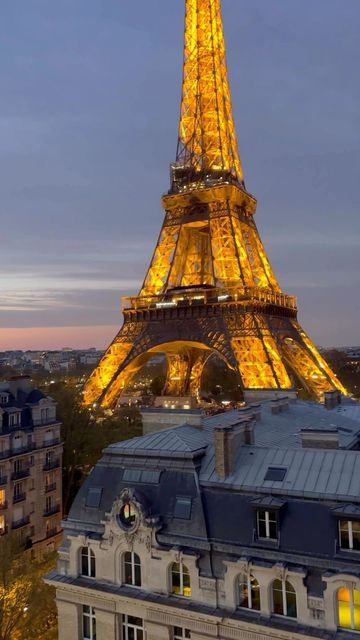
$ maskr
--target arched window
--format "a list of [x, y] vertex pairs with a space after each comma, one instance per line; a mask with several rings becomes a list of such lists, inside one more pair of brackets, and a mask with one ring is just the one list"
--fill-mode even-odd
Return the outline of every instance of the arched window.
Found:
[[346, 629], [360, 630], [360, 590], [343, 587], [338, 590], [337, 594], [338, 622], [339, 626]]
[[273, 613], [293, 618], [297, 618], [297, 612], [296, 593], [292, 585], [287, 581], [278, 579], [273, 582], [272, 587]]
[[81, 550], [81, 575], [89, 577], [95, 577], [96, 570], [95, 569], [95, 556], [93, 551], [88, 547], [83, 547]]
[[191, 593], [190, 574], [188, 568], [182, 563], [173, 563], [171, 569], [172, 593], [181, 596], [190, 597]]
[[123, 557], [124, 567], [124, 583], [133, 586], [141, 587], [141, 564], [139, 556], [133, 552], [125, 552]]
[[251, 609], [256, 610], [260, 610], [260, 587], [258, 581], [251, 575], [241, 575], [238, 580], [238, 599], [239, 607]]

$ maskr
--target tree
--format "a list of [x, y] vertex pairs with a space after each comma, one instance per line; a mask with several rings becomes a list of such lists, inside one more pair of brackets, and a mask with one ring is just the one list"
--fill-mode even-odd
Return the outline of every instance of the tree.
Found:
[[43, 582], [42, 575], [54, 565], [54, 557], [49, 555], [45, 561], [39, 562], [31, 560], [29, 551], [24, 551], [14, 534], [9, 533], [0, 537], [0, 640], [55, 640], [57, 636], [57, 623], [54, 589]]
[[68, 513], [72, 502], [86, 476], [99, 459], [104, 448], [110, 444], [136, 436], [142, 435], [142, 426], [140, 413], [133, 407], [119, 409], [111, 415], [98, 408], [88, 408], [83, 406], [80, 394], [76, 387], [62, 383], [57, 383], [51, 386], [51, 395], [57, 403], [57, 415], [62, 424], [62, 439], [64, 443], [63, 458], [63, 504], [64, 514]]

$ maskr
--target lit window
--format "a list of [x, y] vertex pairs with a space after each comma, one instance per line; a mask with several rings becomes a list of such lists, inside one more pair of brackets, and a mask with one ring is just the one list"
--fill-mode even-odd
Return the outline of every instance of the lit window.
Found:
[[190, 598], [191, 594], [190, 573], [187, 567], [181, 563], [173, 563], [171, 570], [172, 590], [173, 594]]
[[244, 575], [239, 577], [238, 583], [239, 595], [239, 607], [257, 610], [260, 610], [260, 587], [258, 581], [251, 575]]
[[263, 539], [276, 540], [278, 539], [278, 528], [277, 515], [276, 511], [261, 510], [257, 510], [257, 529], [258, 537]]
[[81, 550], [81, 575], [89, 577], [95, 577], [96, 570], [95, 563], [95, 556], [93, 550], [88, 547], [83, 547]]
[[124, 552], [124, 582], [129, 585], [134, 586], [141, 587], [141, 564], [139, 556], [133, 552]]
[[0, 489], [0, 508], [5, 508], [6, 504], [6, 493], [4, 489]]
[[339, 533], [340, 547], [344, 549], [360, 551], [360, 522], [355, 521], [339, 520]]
[[124, 615], [122, 619], [122, 628], [123, 632], [122, 636], [123, 640], [144, 640], [144, 635], [143, 620], [140, 618], [132, 616]]
[[122, 506], [122, 507], [120, 511], [119, 516], [121, 524], [127, 528], [131, 528], [135, 522], [136, 520], [137, 512], [135, 508], [132, 504], [133, 503], [127, 503]]
[[297, 617], [297, 612], [296, 593], [293, 587], [288, 581], [277, 579], [272, 583], [273, 609], [273, 613], [284, 616], [295, 618]]
[[0, 515], [0, 535], [4, 534], [6, 531], [6, 524], [5, 517], [4, 515]]
[[338, 623], [340, 627], [360, 631], [360, 590], [352, 588], [341, 587], [337, 593], [338, 615]]
[[83, 631], [83, 640], [96, 640], [96, 620], [94, 607], [91, 607], [84, 604], [83, 609], [82, 619]]
[[190, 630], [184, 628], [178, 627], [174, 627], [173, 630], [173, 640], [186, 640], [191, 638], [191, 635]]

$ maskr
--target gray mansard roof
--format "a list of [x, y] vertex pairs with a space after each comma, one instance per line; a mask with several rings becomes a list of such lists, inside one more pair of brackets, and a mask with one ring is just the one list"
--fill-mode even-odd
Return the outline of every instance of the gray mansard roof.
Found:
[[[337, 517], [360, 517], [360, 451], [344, 448], [356, 445], [360, 424], [341, 411], [331, 410], [305, 402], [296, 402], [281, 414], [271, 414], [270, 403], [263, 403], [261, 420], [255, 424], [255, 444], [240, 445], [236, 453], [233, 473], [222, 480], [216, 473], [213, 434], [214, 426], [230, 424], [236, 417], [236, 412], [229, 412], [206, 419], [202, 428], [186, 425], [175, 427], [109, 446], [78, 493], [64, 527], [69, 531], [85, 531], [90, 535], [102, 535], [104, 517], [124, 488], [132, 488], [147, 506], [149, 515], [159, 516], [161, 524], [157, 539], [163, 545], [181, 545], [188, 548], [208, 549], [211, 544], [226, 552], [256, 555], [256, 541], [254, 537], [254, 514], [257, 508], [277, 509], [282, 514], [281, 539], [276, 551], [284, 561], [295, 554], [300, 554], [302, 563], [307, 555], [315, 555], [326, 567], [331, 558], [331, 567], [344, 566], [344, 559], [338, 559], [335, 542], [337, 538]], [[338, 430], [340, 449], [301, 448], [300, 430], [308, 428], [315, 432]], [[273, 481], [264, 479], [270, 466], [284, 471], [283, 480]], [[179, 517], [178, 502], [185, 498], [190, 506], [188, 517]], [[274, 553], [274, 549], [265, 550], [262, 542], [261, 557], [264, 561]]]

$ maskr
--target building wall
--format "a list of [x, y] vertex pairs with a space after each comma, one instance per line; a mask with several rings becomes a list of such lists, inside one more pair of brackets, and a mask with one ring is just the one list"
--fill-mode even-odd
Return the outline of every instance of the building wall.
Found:
[[11, 531], [18, 535], [20, 542], [32, 547], [34, 555], [54, 550], [61, 541], [62, 493], [62, 478], [61, 474], [62, 458], [62, 446], [60, 434], [60, 424], [56, 419], [56, 405], [50, 398], [42, 398], [36, 405], [30, 406], [29, 422], [25, 426], [21, 424], [5, 428], [5, 416], [11, 407], [1, 408], [0, 436], [0, 529], [3, 536]]

